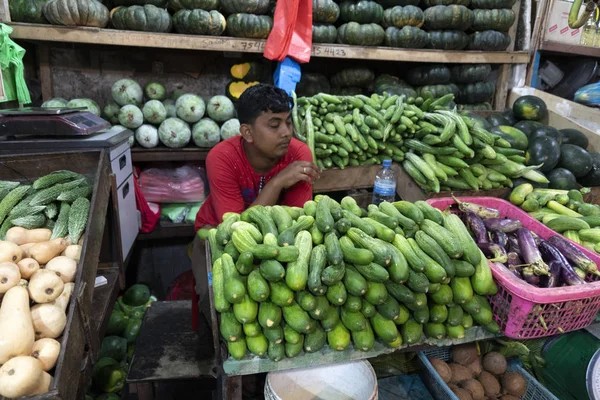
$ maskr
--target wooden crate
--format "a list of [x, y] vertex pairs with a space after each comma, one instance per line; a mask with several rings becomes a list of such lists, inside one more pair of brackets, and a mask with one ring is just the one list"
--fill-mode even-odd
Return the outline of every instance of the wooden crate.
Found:
[[98, 342], [93, 340], [96, 328], [91, 320], [92, 298], [107, 210], [110, 186], [108, 157], [104, 151], [86, 151], [20, 155], [12, 156], [0, 156], [0, 180], [11, 180], [25, 182], [32, 182], [37, 178], [56, 170], [66, 169], [83, 174], [94, 185], [89, 216], [75, 282], [74, 292], [67, 310], [67, 323], [61, 339], [61, 352], [53, 374], [54, 378], [49, 392], [42, 395], [27, 397], [27, 399], [54, 400], [69, 400], [77, 398], [78, 383], [81, 372], [95, 361], [97, 348], [91, 344]]

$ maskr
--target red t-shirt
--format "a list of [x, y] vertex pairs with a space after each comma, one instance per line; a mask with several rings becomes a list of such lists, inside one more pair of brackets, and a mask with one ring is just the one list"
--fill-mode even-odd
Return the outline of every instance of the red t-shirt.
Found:
[[[289, 165], [295, 161], [312, 161], [312, 155], [308, 146], [300, 141], [293, 138], [288, 148], [286, 155], [282, 157], [272, 170], [265, 175], [258, 174], [249, 163], [243, 147], [243, 139], [240, 135], [225, 140], [214, 147], [208, 154], [206, 161], [207, 174], [210, 188], [210, 193], [196, 216], [195, 225], [196, 231], [205, 225], [217, 226], [221, 221], [222, 215], [226, 212], [234, 212], [241, 213], [253, 203], [258, 195], [261, 177], [264, 176], [263, 187], [275, 176]], [[278, 204], [282, 205], [302, 207], [304, 203], [312, 198], [312, 185], [307, 182], [301, 181], [281, 193]]]

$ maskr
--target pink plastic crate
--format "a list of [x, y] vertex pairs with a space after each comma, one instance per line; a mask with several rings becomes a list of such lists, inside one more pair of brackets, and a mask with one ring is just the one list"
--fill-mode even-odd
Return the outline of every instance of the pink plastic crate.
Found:
[[[530, 285], [490, 262], [493, 275], [498, 285], [498, 293], [493, 296], [488, 296], [496, 322], [500, 325], [502, 331], [506, 336], [517, 339], [538, 338], [581, 329], [591, 324], [600, 310], [600, 284], [596, 275], [589, 275], [586, 279], [590, 284], [546, 289]], [[490, 197], [461, 197], [460, 200], [498, 209], [502, 217], [520, 220], [524, 226], [544, 239], [558, 234], [530, 216], [524, 211], [504, 200]], [[428, 199], [427, 202], [442, 211], [456, 203], [453, 198]], [[575, 243], [571, 242], [598, 265], [600, 265], [600, 256]]]

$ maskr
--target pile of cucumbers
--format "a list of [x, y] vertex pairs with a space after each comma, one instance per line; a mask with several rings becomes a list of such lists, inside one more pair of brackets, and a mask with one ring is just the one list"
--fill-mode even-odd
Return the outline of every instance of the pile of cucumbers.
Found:
[[241, 359], [248, 353], [278, 361], [284, 358], [318, 351], [327, 345], [339, 352], [350, 347], [364, 351], [372, 350], [376, 339], [392, 348], [419, 343], [424, 336], [435, 339], [464, 337], [466, 329], [476, 323], [497, 334], [500, 327], [493, 321], [491, 307], [484, 296], [495, 294], [497, 290], [488, 263], [462, 222], [456, 215], [446, 215], [424, 202], [386, 202], [363, 209], [349, 196], [340, 201], [319, 194], [302, 208], [281, 206], [255, 206], [241, 213], [226, 213], [218, 228], [198, 231], [200, 236], [208, 238], [212, 260], [213, 304], [219, 314], [221, 335], [227, 342], [231, 357]]
[[469, 117], [449, 109], [455, 96], [449, 94], [437, 99], [407, 98], [403, 95], [374, 94], [369, 97], [363, 95], [340, 96], [321, 93], [311, 97], [294, 98], [293, 119], [297, 137], [309, 144], [319, 168], [326, 168], [380, 164], [385, 159], [391, 159], [402, 164], [403, 168], [424, 191], [437, 193], [443, 190], [486, 190], [512, 186], [512, 179], [522, 177], [541, 183], [548, 183], [547, 179], [535, 170], [535, 166], [525, 167], [524, 151], [512, 148], [510, 143], [499, 135], [487, 131], [479, 119]]

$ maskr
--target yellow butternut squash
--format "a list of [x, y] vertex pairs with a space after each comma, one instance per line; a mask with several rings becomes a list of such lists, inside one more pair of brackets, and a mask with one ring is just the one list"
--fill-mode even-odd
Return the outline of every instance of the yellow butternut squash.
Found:
[[64, 283], [58, 273], [54, 271], [46, 269], [40, 269], [31, 276], [28, 287], [30, 298], [37, 303], [41, 304], [44, 303], [48, 303], [57, 299], [63, 291], [64, 287]]
[[31, 356], [37, 359], [41, 366], [42, 370], [46, 371], [50, 371], [55, 365], [57, 361], [60, 351], [61, 345], [57, 340], [50, 338], [44, 338], [38, 340], [34, 342], [32, 351]]
[[29, 250], [32, 249], [30, 248], [36, 244], [37, 243], [26, 243], [18, 246], [23, 250], [23, 257], [26, 258], [30, 258], [30, 255]]
[[19, 268], [22, 279], [30, 279], [32, 275], [40, 269], [39, 263], [35, 260], [31, 258], [24, 258], [16, 264]]
[[23, 250], [17, 245], [11, 242], [7, 241], [0, 241], [0, 262], [9, 262], [16, 263], [20, 261], [23, 257]]
[[5, 293], [11, 288], [18, 285], [21, 278], [19, 267], [15, 264], [11, 262], [0, 262], [0, 293]]
[[67, 243], [63, 238], [57, 238], [52, 240], [43, 242], [39, 242], [34, 245], [29, 249], [29, 253], [30, 257], [35, 259], [40, 265], [44, 265], [65, 250]]
[[46, 270], [51, 270], [56, 272], [65, 284], [66, 283], [73, 282], [75, 279], [77, 268], [77, 262], [73, 259], [66, 256], [57, 256], [48, 262], [45, 267]]
[[6, 234], [5, 239], [18, 245], [21, 245], [27, 243], [35, 243], [49, 241], [52, 233], [50, 229], [43, 228], [33, 229], [29, 230], [21, 227], [13, 227], [8, 230]]
[[81, 252], [82, 250], [82, 246], [80, 245], [69, 245], [60, 255], [65, 256], [73, 259], [77, 261], [80, 261]]
[[49, 374], [42, 370], [41, 366], [38, 360], [30, 356], [19, 356], [11, 359], [0, 368], [0, 395], [10, 398], [16, 398], [31, 395], [42, 394], [49, 391], [52, 378]]
[[61, 335], [66, 325], [66, 309], [74, 288], [74, 283], [69, 283], [64, 285], [63, 293], [54, 301], [49, 303], [35, 305], [31, 309], [31, 315], [35, 332], [35, 340], [43, 338], [56, 338]]
[[34, 329], [31, 317], [29, 303], [29, 298], [27, 290], [21, 286], [15, 286], [7, 291], [4, 296], [0, 308], [0, 364], [4, 364], [11, 358], [21, 355], [30, 355], [32, 350], [34, 341]]

